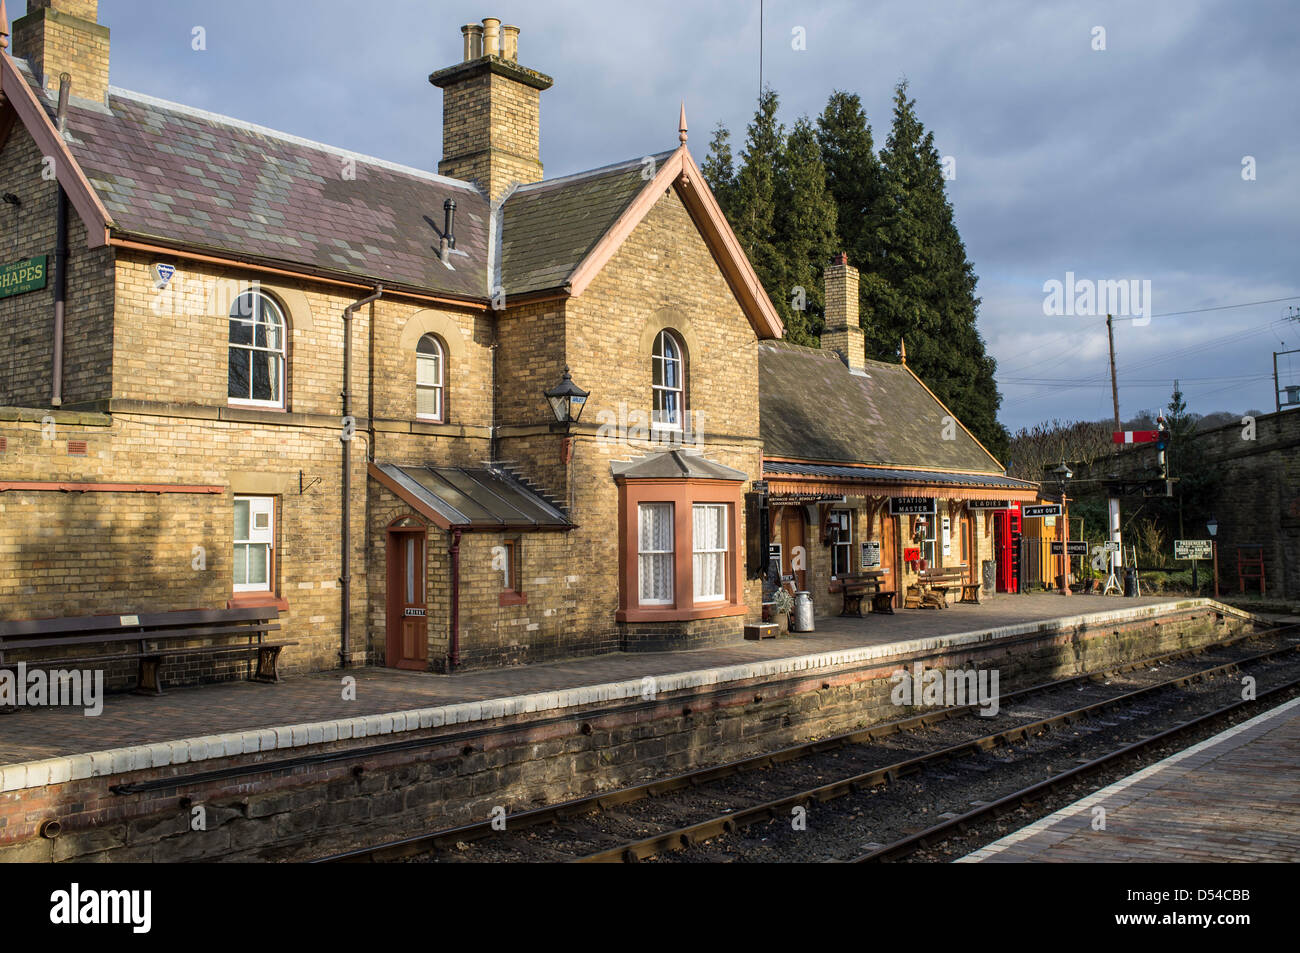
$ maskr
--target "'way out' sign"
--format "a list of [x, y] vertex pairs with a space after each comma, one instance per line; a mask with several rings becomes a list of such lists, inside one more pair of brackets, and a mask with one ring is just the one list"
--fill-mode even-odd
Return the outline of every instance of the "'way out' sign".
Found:
[[9, 264], [0, 265], [0, 299], [46, 288], [47, 282], [47, 256], [40, 256]]

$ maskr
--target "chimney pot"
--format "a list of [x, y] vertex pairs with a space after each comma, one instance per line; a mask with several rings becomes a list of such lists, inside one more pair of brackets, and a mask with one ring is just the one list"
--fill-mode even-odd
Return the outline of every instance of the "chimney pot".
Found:
[[501, 21], [497, 18], [485, 18], [483, 22], [484, 36], [484, 54], [491, 56], [499, 56], [501, 52], [500, 41]]
[[483, 54], [483, 26], [476, 23], [463, 26], [462, 31], [464, 43], [464, 61], [468, 62], [480, 58]]
[[502, 56], [509, 61], [518, 62], [518, 41], [520, 30], [518, 26], [506, 25], [502, 27]]

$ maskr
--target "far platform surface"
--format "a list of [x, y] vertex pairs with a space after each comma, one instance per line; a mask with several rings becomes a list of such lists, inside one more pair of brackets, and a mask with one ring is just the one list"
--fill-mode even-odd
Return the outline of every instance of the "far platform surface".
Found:
[[[956, 862], [961, 863], [1062, 862], [1066, 863], [1139, 862], [1300, 862], [1300, 699], [1293, 700], [1140, 771]], [[1104, 808], [1105, 831], [1092, 829], [1097, 807]]]
[[[719, 647], [660, 653], [618, 653], [570, 661], [444, 675], [368, 667], [291, 677], [276, 685], [235, 682], [173, 690], [163, 697], [109, 695], [99, 716], [87, 718], [80, 709], [38, 708], [0, 716], [0, 767], [4, 790], [41, 785], [61, 776], [62, 766], [46, 777], [43, 770], [18, 779], [5, 767], [94, 752], [141, 751], [139, 757], [115, 757], [113, 771], [219, 756], [188, 751], [151, 753], [147, 747], [200, 738], [209, 750], [236, 753], [239, 734], [293, 727], [292, 739], [243, 738], [243, 751], [257, 751], [454, 724], [605, 701], [640, 698], [644, 678], [656, 678], [658, 692], [803, 671], [815, 671], [992, 638], [1015, 637], [1057, 620], [1072, 625], [1082, 617], [1141, 617], [1172, 609], [1208, 605], [1208, 600], [1033, 594], [994, 596], [980, 605], [956, 605], [944, 610], [901, 610], [894, 615], [817, 619], [817, 632], [761, 642], [738, 642]], [[343, 699], [340, 680], [346, 675], [357, 679], [356, 701]], [[355, 730], [338, 725], [368, 721]]]

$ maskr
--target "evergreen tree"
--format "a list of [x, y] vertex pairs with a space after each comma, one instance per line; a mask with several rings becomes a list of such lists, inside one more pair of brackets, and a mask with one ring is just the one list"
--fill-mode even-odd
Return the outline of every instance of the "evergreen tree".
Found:
[[787, 338], [795, 343], [816, 346], [824, 324], [824, 269], [838, 246], [836, 204], [828, 189], [820, 148], [811, 122], [803, 116], [793, 126], [786, 142], [776, 181], [774, 228], [777, 249], [785, 258], [785, 278], [788, 283], [780, 296], [772, 295], [786, 325]]
[[784, 127], [776, 120], [779, 102], [775, 92], [769, 88], [764, 90], [753, 121], [749, 126], [745, 146], [730, 195], [730, 222], [761, 282], [779, 308], [783, 299], [788, 303], [787, 290], [792, 284], [787, 280], [786, 255], [777, 245], [776, 222], [777, 173], [784, 163], [785, 139]]
[[848, 253], [852, 265], [870, 273], [880, 257], [873, 217], [878, 214], [882, 187], [880, 163], [875, 154], [871, 127], [857, 95], [836, 90], [831, 96], [817, 123], [817, 136], [829, 188], [837, 205], [840, 249]]
[[879, 223], [874, 230], [880, 254], [861, 284], [868, 354], [882, 360], [893, 360], [901, 337], [906, 339], [909, 365], [994, 456], [1005, 459], [1010, 438], [996, 418], [1001, 401], [994, 379], [996, 364], [987, 354], [976, 324], [979, 300], [975, 295], [977, 280], [953, 219], [953, 211], [946, 194], [941, 159], [935, 147], [933, 133], [925, 131], [903, 81], [896, 88], [892, 131], [880, 155], [882, 187], [870, 215]]
[[730, 132], [720, 120], [714, 130], [710, 144], [709, 151], [701, 167], [703, 175], [725, 215], [730, 219], [732, 215], [731, 200], [735, 182], [735, 172], [733, 156], [730, 144]]

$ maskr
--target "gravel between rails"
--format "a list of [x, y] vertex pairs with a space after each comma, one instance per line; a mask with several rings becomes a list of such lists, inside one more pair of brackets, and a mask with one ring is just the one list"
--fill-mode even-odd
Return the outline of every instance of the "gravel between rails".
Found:
[[[767, 862], [847, 859], [938, 823], [944, 814], [962, 814], [974, 804], [991, 801], [1134, 740], [1186, 720], [1197, 703], [1205, 712], [1223, 704], [1224, 684], [1239, 685], [1239, 676], [1230, 675], [1164, 692], [1084, 722], [1053, 730], [1024, 742], [943, 761], [895, 783], [810, 806], [806, 831], [794, 831], [788, 818], [757, 824], [681, 851], [661, 854], [653, 862]], [[1005, 707], [995, 718], [968, 716], [704, 783], [694, 787], [545, 825], [513, 831], [413, 858], [405, 862], [529, 862], [570, 860], [660, 834], [970, 740], [1295, 642], [1294, 637], [1264, 635], [1232, 646], [1028, 698]], [[974, 850], [1042, 814], [1018, 813], [1001, 817], [981, 842], [978, 831], [954, 839], [949, 851], [934, 847], [913, 856], [916, 860], [942, 860]], [[1059, 802], [1046, 813], [1110, 782], [1108, 770], [1040, 803]], [[1283, 663], [1254, 663], [1252, 671], [1264, 685], [1263, 669], [1272, 673], [1291, 667], [1300, 673], [1300, 658]], [[1178, 745], [1150, 757], [1150, 762], [1165, 757]], [[1136, 771], [1136, 758], [1117, 777]]]

